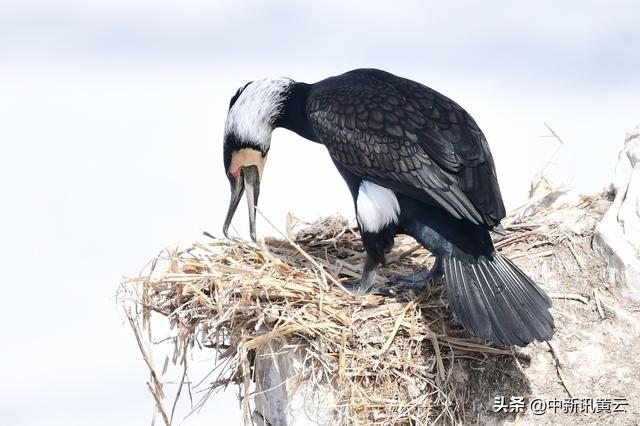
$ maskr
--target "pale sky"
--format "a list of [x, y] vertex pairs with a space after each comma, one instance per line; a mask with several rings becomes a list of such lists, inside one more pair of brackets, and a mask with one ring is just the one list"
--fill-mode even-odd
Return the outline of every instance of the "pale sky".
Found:
[[[420, 81], [456, 100], [474, 116], [490, 142], [508, 209], [525, 199], [530, 179], [551, 157], [558, 143], [545, 137], [547, 121], [566, 141], [546, 171], [582, 191], [593, 192], [609, 184], [625, 133], [640, 123], [640, 5], [632, 1], [448, 2], [422, 1], [249, 1], [64, 1], [23, 1], [0, 5], [0, 142], [5, 152], [0, 157], [3, 242], [1, 246], [4, 348], [0, 360], [0, 416], [7, 425], [148, 424], [154, 407], [145, 385], [147, 374], [132, 337], [116, 310], [114, 295], [122, 276], [137, 274], [152, 256], [164, 247], [199, 239], [203, 229], [219, 236], [229, 195], [221, 157], [222, 130], [230, 96], [246, 81], [270, 75], [312, 82], [358, 67], [376, 67]], [[260, 210], [281, 225], [288, 210], [306, 219], [337, 212], [353, 219], [351, 197], [323, 149], [284, 130], [275, 131], [260, 198]], [[183, 422], [187, 425], [212, 424], [213, 420], [240, 423], [233, 395], [211, 400], [208, 410]], [[233, 225], [247, 237], [246, 209], [241, 209]], [[258, 219], [258, 234], [270, 233], [268, 224]]]

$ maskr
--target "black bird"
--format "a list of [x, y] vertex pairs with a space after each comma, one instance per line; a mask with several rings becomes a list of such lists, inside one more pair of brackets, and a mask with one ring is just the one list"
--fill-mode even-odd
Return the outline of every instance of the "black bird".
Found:
[[311, 84], [296, 82], [288, 78], [266, 79], [251, 82], [240, 88], [231, 100], [224, 134], [224, 166], [231, 186], [232, 196], [224, 226], [225, 235], [245, 189], [249, 206], [251, 238], [255, 241], [255, 207], [258, 201], [259, 184], [274, 128], [284, 127], [307, 139], [325, 145], [336, 167], [346, 182], [353, 197], [358, 225], [367, 255], [361, 280], [354, 290], [360, 292], [371, 292], [376, 270], [394, 244], [394, 235], [401, 233], [410, 235], [437, 257], [433, 268], [398, 280], [406, 282], [424, 281], [444, 275], [450, 307], [456, 319], [471, 333], [503, 345], [526, 345], [534, 340], [545, 341], [553, 336], [554, 322], [550, 313], [551, 301], [537, 285], [509, 260], [495, 251], [489, 231], [498, 227], [505, 213], [494, 164], [486, 138], [472, 117], [454, 101], [419, 83], [377, 69], [358, 69]]

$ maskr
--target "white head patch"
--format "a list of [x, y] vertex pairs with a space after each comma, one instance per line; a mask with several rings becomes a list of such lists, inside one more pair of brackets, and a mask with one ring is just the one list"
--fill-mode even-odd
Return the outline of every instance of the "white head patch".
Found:
[[293, 81], [286, 78], [268, 78], [252, 82], [244, 89], [229, 111], [225, 125], [225, 134], [233, 133], [242, 140], [259, 144], [268, 150], [274, 122], [281, 108], [289, 87]]
[[369, 181], [363, 181], [360, 185], [356, 204], [357, 210], [357, 218], [363, 230], [369, 232], [377, 232], [392, 222], [397, 223], [400, 208], [396, 197], [392, 190], [381, 186]]

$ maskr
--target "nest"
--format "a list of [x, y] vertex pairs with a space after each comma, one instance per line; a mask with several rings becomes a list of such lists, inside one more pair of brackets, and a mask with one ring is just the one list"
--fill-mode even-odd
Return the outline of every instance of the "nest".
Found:
[[[498, 348], [465, 332], [450, 314], [442, 281], [434, 284], [425, 292], [404, 291], [394, 297], [352, 295], [341, 284], [360, 277], [364, 254], [359, 236], [344, 218], [330, 217], [311, 224], [293, 223], [282, 239], [266, 239], [259, 244], [215, 239], [179, 249], [162, 251], [141, 277], [125, 280], [120, 289], [120, 299], [151, 373], [148, 384], [164, 423], [171, 424], [173, 413], [163, 405], [165, 395], [162, 380], [152, 361], [152, 351], [146, 343], [153, 341], [154, 315], [167, 319], [173, 331], [166, 340], [173, 345], [173, 362], [184, 366], [185, 373], [174, 398], [179, 398], [183, 387], [192, 385], [185, 379], [190, 350], [209, 350], [215, 374], [201, 384], [208, 395], [231, 384], [239, 384], [245, 422], [252, 422], [256, 357], [273, 357], [273, 348], [300, 354], [300, 364], [294, 379], [299, 383], [331, 391], [335, 405], [331, 409], [334, 424], [401, 424], [454, 423], [470, 421], [466, 413], [468, 394], [466, 379], [455, 372], [461, 369], [475, 368], [492, 357], [527, 358], [520, 350]], [[510, 217], [507, 238], [495, 244], [503, 252], [522, 242], [540, 247], [551, 243], [554, 235], [549, 225], [531, 221], [531, 210], [545, 197], [537, 197]], [[378, 282], [429, 267], [434, 258], [409, 237], [398, 237], [392, 256], [394, 261], [380, 270]], [[196, 410], [207, 398], [191, 405]]]

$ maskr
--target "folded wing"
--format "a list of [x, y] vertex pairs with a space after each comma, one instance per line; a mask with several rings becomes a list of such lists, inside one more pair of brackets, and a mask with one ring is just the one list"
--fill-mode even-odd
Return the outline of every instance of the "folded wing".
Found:
[[422, 201], [443, 208], [455, 217], [492, 228], [506, 215], [498, 184], [493, 160], [485, 137], [471, 116], [452, 100], [421, 84], [378, 70], [363, 69], [353, 71], [315, 84], [307, 99], [307, 111], [311, 125], [320, 141], [327, 147], [332, 158], [354, 173], [366, 179]]

